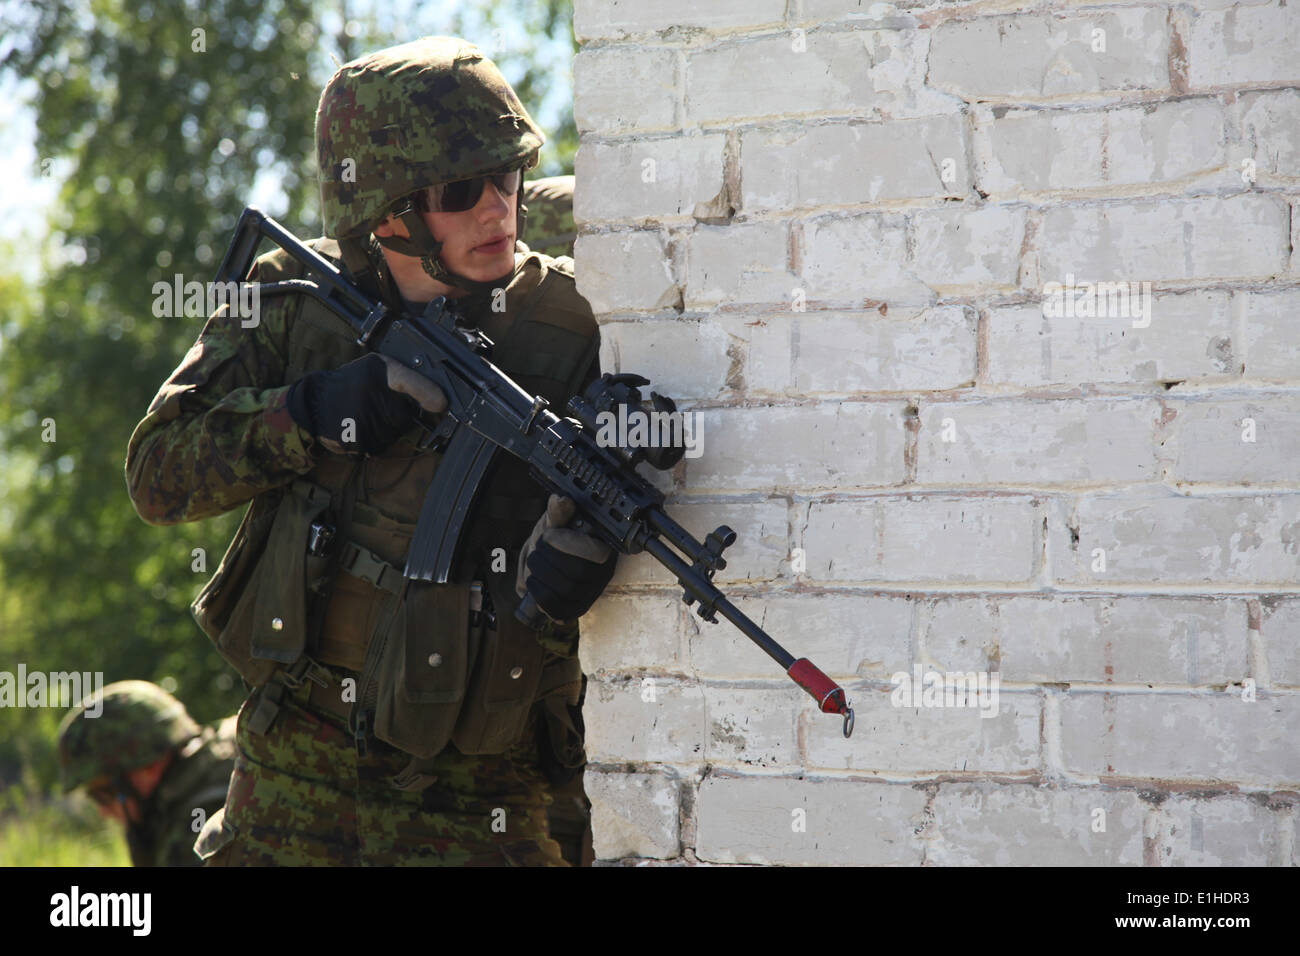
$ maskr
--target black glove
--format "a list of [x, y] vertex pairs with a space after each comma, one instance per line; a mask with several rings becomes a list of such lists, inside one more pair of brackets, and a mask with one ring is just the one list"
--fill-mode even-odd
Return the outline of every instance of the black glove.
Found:
[[[397, 363], [375, 353], [371, 353], [335, 369], [312, 372], [293, 385], [288, 394], [287, 405], [292, 419], [330, 449], [374, 454], [387, 448], [413, 424], [422, 406], [431, 411], [443, 411], [446, 406], [445, 398], [436, 386]], [[345, 418], [354, 422], [347, 442], [343, 441]]]
[[546, 512], [535, 526], [532, 534], [521, 551], [516, 591], [520, 597], [529, 592], [551, 619], [563, 622], [575, 621], [589, 610], [613, 577], [618, 553], [592, 536], [564, 527], [577, 511], [572, 499], [551, 495]]

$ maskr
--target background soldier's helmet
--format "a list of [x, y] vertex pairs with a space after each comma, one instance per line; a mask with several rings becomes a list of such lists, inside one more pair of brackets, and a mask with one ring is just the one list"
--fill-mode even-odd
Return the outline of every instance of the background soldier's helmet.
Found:
[[544, 253], [553, 257], [573, 256], [576, 231], [573, 215], [573, 201], [575, 178], [571, 176], [558, 176], [533, 181], [525, 185], [524, 199], [528, 212], [525, 240], [531, 250]]
[[[100, 776], [120, 777], [134, 769], [152, 764], [200, 733], [200, 726], [190, 716], [181, 702], [156, 685], [142, 681], [124, 681], [108, 685], [97, 695], [90, 695], [64, 717], [59, 732], [59, 757], [65, 791], [75, 789]], [[102, 714], [91, 716], [98, 711], [95, 696], [102, 697]]]
[[537, 153], [545, 139], [500, 71], [475, 45], [457, 38], [427, 37], [355, 60], [339, 68], [322, 93], [316, 117], [317, 160], [326, 235], [334, 238], [365, 237], [386, 214], [394, 201], [431, 185], [456, 181], [537, 163]]

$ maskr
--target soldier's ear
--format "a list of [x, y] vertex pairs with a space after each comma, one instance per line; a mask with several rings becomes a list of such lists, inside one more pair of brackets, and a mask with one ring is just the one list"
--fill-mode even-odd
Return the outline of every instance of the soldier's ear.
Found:
[[373, 232], [376, 236], [383, 238], [387, 238], [395, 235], [394, 225], [395, 219], [390, 215], [374, 227]]

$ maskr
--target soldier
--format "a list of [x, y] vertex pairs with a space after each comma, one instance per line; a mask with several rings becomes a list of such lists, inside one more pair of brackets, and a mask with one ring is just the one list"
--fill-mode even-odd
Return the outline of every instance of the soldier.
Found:
[[235, 717], [203, 728], [192, 719], [181, 702], [156, 685], [140, 680], [113, 683], [87, 698], [65, 716], [59, 731], [59, 756], [65, 792], [84, 788], [104, 816], [122, 820], [134, 866], [187, 866], [201, 863], [193, 848], [196, 831], [224, 804], [235, 756]]
[[[435, 386], [357, 345], [351, 327], [306, 295], [265, 300], [253, 328], [219, 308], [133, 433], [126, 462], [129, 490], [140, 516], [157, 525], [200, 519], [252, 501], [231, 548], [193, 605], [197, 621], [254, 691], [239, 712], [237, 761], [225, 810], [208, 821], [195, 848], [211, 864], [564, 864], [546, 826], [550, 783], [582, 764], [573, 712], [581, 687], [577, 623], [611, 579], [617, 554], [598, 541], [567, 527], [573, 503], [546, 496], [517, 461], [498, 455], [468, 526], [454, 582], [442, 586], [404, 579], [400, 570], [440, 453], [420, 445], [446, 405]], [[557, 408], [599, 376], [597, 327], [588, 304], [575, 290], [571, 263], [515, 247], [525, 213], [518, 201], [523, 171], [534, 166], [544, 137], [493, 63], [462, 39], [434, 37], [385, 50], [340, 67], [323, 92], [317, 115], [317, 157], [327, 238], [312, 243], [370, 294], [415, 313], [440, 295], [495, 342], [494, 363]], [[298, 277], [302, 270], [277, 251], [257, 260], [251, 279], [262, 282]], [[538, 632], [517, 623], [513, 613], [526, 587], [551, 620]]]
[[557, 258], [564, 256], [572, 257], [576, 231], [573, 215], [573, 196], [575, 180], [573, 176], [557, 176], [532, 181], [526, 184], [524, 198], [528, 212], [526, 242], [530, 249]]

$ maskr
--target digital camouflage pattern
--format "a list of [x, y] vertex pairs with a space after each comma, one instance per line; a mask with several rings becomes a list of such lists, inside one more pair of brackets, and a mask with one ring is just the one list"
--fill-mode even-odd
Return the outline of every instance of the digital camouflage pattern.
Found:
[[256, 704], [256, 694], [241, 710], [237, 739], [239, 752], [224, 812], [206, 826], [194, 849], [212, 866], [291, 865], [565, 866], [559, 846], [547, 836], [546, 806], [550, 801], [532, 744], [532, 726], [507, 754], [465, 756], [449, 745], [429, 769], [436, 779], [422, 791], [395, 790], [391, 780], [407, 763], [409, 756], [379, 743], [364, 757], [359, 756], [342, 720], [306, 709], [298, 699], [285, 705], [275, 725], [264, 736], [249, 732], [245, 721]]
[[[115, 682], [87, 697], [64, 717], [59, 730], [59, 756], [64, 790], [80, 788], [95, 778], [121, 776], [132, 770], [151, 765], [199, 734], [201, 728], [190, 716], [181, 702], [158, 686], [144, 681]], [[98, 711], [97, 700], [103, 707], [98, 716], [87, 715], [87, 711]]]
[[524, 240], [530, 249], [553, 257], [572, 256], [576, 233], [573, 211], [574, 176], [558, 176], [535, 180], [524, 184], [524, 200], [527, 210]]
[[337, 239], [365, 235], [382, 219], [393, 201], [430, 185], [465, 179], [507, 168], [527, 159], [532, 166], [545, 138], [497, 67], [474, 45], [458, 38], [427, 37], [354, 60], [338, 70], [323, 91], [316, 117], [317, 160], [326, 235]]

